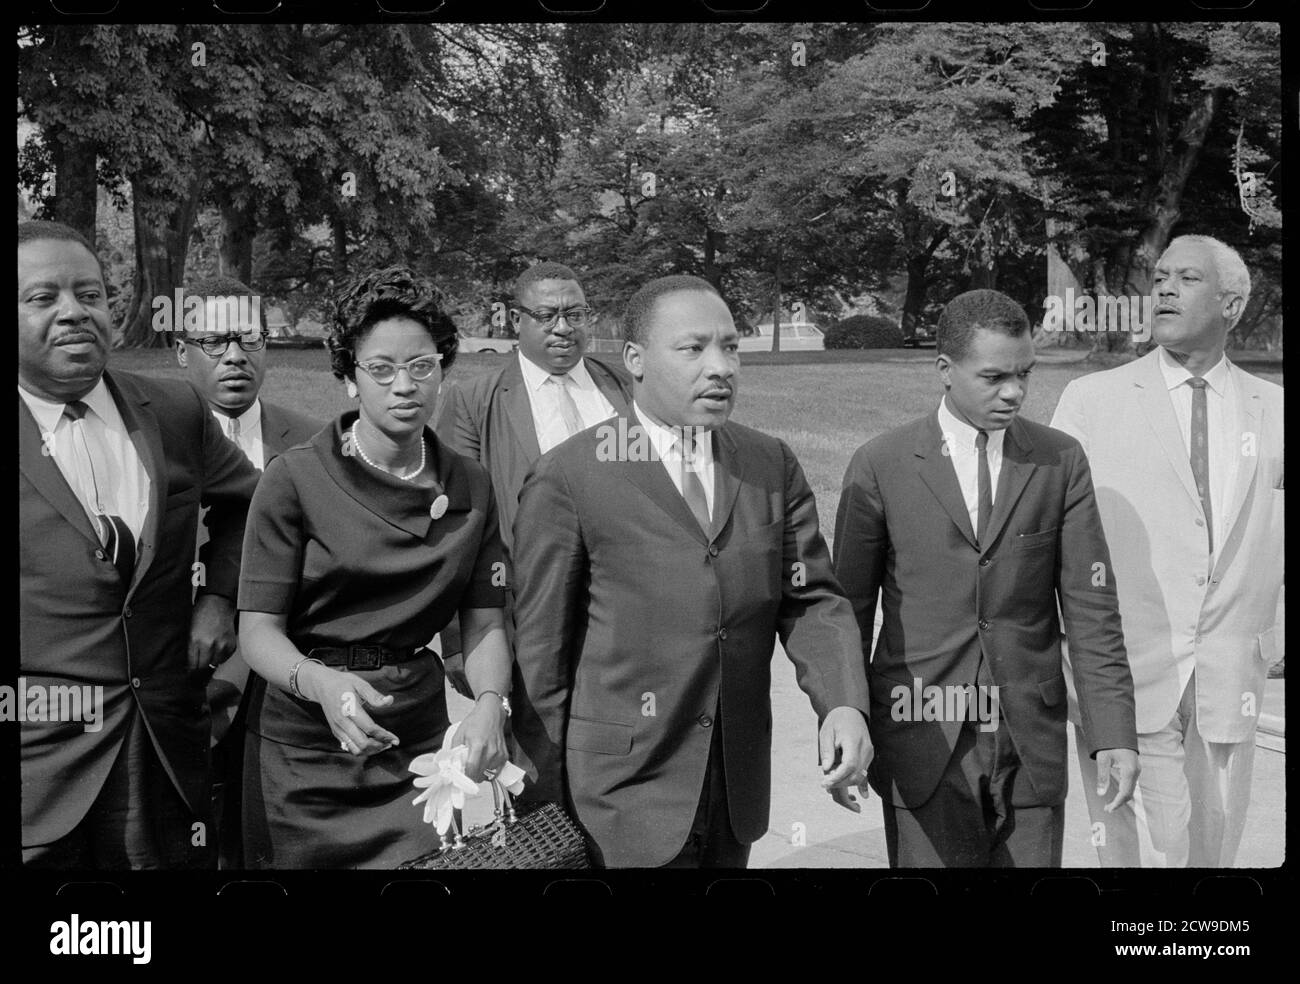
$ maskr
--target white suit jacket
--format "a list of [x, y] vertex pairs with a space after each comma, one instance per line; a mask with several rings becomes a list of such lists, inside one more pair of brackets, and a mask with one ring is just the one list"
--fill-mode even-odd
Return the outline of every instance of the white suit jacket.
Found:
[[1276, 652], [1276, 611], [1283, 578], [1283, 388], [1229, 365], [1238, 402], [1240, 460], [1231, 514], [1213, 518], [1217, 555], [1210, 571], [1208, 541], [1188, 455], [1158, 360], [1157, 349], [1130, 364], [1075, 379], [1064, 390], [1051, 424], [1079, 439], [1087, 454], [1111, 557], [1135, 691], [1138, 732], [1158, 731], [1172, 719], [1181, 697], [1181, 684], [1195, 669], [1197, 726], [1202, 736], [1213, 743], [1251, 740], [1258, 721], [1268, 666]]

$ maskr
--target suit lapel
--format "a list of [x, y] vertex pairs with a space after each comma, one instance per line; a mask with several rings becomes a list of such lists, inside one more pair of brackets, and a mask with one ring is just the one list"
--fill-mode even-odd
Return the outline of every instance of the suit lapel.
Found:
[[943, 447], [943, 439], [936, 416], [932, 413], [926, 418], [920, 441], [914, 451], [919, 460], [918, 469], [920, 477], [972, 547], [978, 548], [967, 507], [958, 482], [955, 469]]
[[92, 527], [85, 509], [67, 481], [52, 455], [47, 453], [36, 420], [20, 394], [19, 399], [19, 415], [20, 470], [44, 498], [75, 528], [98, 548], [103, 544]]
[[269, 464], [269, 460], [286, 449], [288, 445], [288, 436], [289, 427], [287, 421], [281, 421], [274, 406], [263, 401], [260, 405], [261, 422], [264, 464]]
[[1032, 443], [1020, 420], [1014, 418], [1005, 435], [1003, 445], [1003, 456], [995, 500], [987, 534], [982, 538], [981, 553], [987, 552], [990, 546], [996, 542], [1024, 490], [1035, 467], [1029, 455], [1032, 448]]
[[[1230, 364], [1233, 385], [1236, 392], [1237, 418], [1239, 425], [1239, 441], [1244, 441], [1244, 435], [1250, 434], [1254, 436], [1255, 453], [1248, 455], [1238, 453], [1241, 444], [1236, 448], [1230, 448], [1229, 452], [1238, 454], [1238, 465], [1231, 511], [1222, 525], [1215, 523], [1214, 538], [1216, 545], [1226, 543], [1241, 515], [1258, 470], [1258, 464], [1263, 442], [1263, 402], [1246, 373], [1239, 371]], [[1219, 556], [1223, 555], [1222, 548], [1216, 548]]]
[[128, 597], [143, 578], [156, 553], [158, 533], [167, 493], [168, 477], [162, 466], [166, 459], [158, 425], [153, 413], [148, 408], [149, 398], [132, 387], [120, 387], [110, 372], [105, 371], [104, 378], [150, 481], [150, 497], [149, 508], [141, 535], [133, 577], [127, 593]]
[[[646, 460], [629, 460], [621, 464], [626, 479], [703, 544], [708, 544], [712, 538], [706, 535], [670, 477], [663, 462], [653, 455], [652, 444], [634, 413], [627, 416], [628, 449], [641, 445], [646, 451]], [[721, 501], [717, 492], [717, 481], [721, 470], [715, 460], [715, 503], [713, 529], [718, 531], [722, 528], [718, 521], [722, 514], [718, 507]]]
[[716, 539], [727, 526], [743, 481], [744, 467], [744, 458], [739, 452], [734, 438], [729, 428], [725, 425], [714, 433], [714, 502], [711, 540]]
[[613, 372], [598, 360], [583, 357], [589, 373], [598, 388], [613, 407], [617, 415], [626, 416], [630, 414], [630, 407], [624, 391], [618, 384]]
[[530, 402], [525, 382], [517, 360], [524, 356], [516, 355], [515, 360], [503, 372], [501, 380], [502, 405], [512, 433], [523, 451], [528, 465], [533, 464], [541, 454]]
[[1145, 358], [1147, 362], [1142, 366], [1135, 380], [1142, 416], [1153, 432], [1160, 447], [1191, 500], [1199, 511], [1201, 506], [1190, 464], [1190, 457], [1183, 439], [1164, 378], [1158, 363], [1159, 353], [1158, 347]]

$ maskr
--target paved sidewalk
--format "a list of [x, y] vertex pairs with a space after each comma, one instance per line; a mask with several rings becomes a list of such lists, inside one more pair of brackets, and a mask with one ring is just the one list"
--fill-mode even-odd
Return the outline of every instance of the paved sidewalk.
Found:
[[[881, 803], [874, 791], [858, 816], [836, 805], [818, 785], [816, 719], [806, 697], [796, 687], [792, 664], [778, 647], [773, 663], [773, 799], [769, 833], [755, 844], [751, 856], [751, 868], [826, 867], [887, 867]], [[1285, 805], [1285, 754], [1257, 747], [1251, 804], [1237, 863], [1242, 867], [1276, 867], [1284, 858]], [[1069, 756], [1070, 768], [1063, 867], [1097, 867], [1096, 851], [1091, 845], [1089, 820], [1071, 737]], [[1283, 680], [1269, 680], [1262, 711], [1281, 715], [1284, 709]]]
[[[797, 688], [792, 664], [778, 646], [772, 662], [773, 744], [772, 806], [768, 833], [753, 845], [750, 868], [887, 868], [881, 801], [873, 792], [858, 815], [836, 805], [818, 783], [816, 718], [805, 695]], [[1241, 867], [1276, 867], [1284, 858], [1285, 806], [1285, 754], [1257, 747], [1251, 806], [1237, 862]], [[1090, 826], [1071, 737], [1063, 867], [1097, 867], [1096, 850], [1090, 845]], [[1268, 680], [1263, 713], [1281, 715], [1284, 711], [1283, 680]], [[491, 797], [486, 794], [466, 806], [467, 824], [483, 823], [491, 814]], [[473, 705], [452, 692], [447, 700], [452, 721], [461, 719]]]

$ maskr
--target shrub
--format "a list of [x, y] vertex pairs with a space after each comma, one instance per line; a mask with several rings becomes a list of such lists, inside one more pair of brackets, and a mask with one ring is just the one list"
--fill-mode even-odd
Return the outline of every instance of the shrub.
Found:
[[871, 315], [858, 315], [841, 320], [830, 328], [825, 334], [825, 349], [867, 349], [903, 347], [904, 338], [901, 327], [889, 319]]

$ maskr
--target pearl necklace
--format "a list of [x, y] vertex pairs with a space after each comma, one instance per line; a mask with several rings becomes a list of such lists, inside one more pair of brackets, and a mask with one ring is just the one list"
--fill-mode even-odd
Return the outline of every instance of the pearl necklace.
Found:
[[421, 455], [419, 467], [408, 475], [401, 475], [373, 462], [366, 454], [359, 440], [357, 433], [357, 426], [358, 421], [353, 426], [350, 431], [352, 442], [364, 462], [374, 468], [402, 481], [412, 481], [422, 473], [426, 465], [426, 445], [422, 434], [420, 439]]

